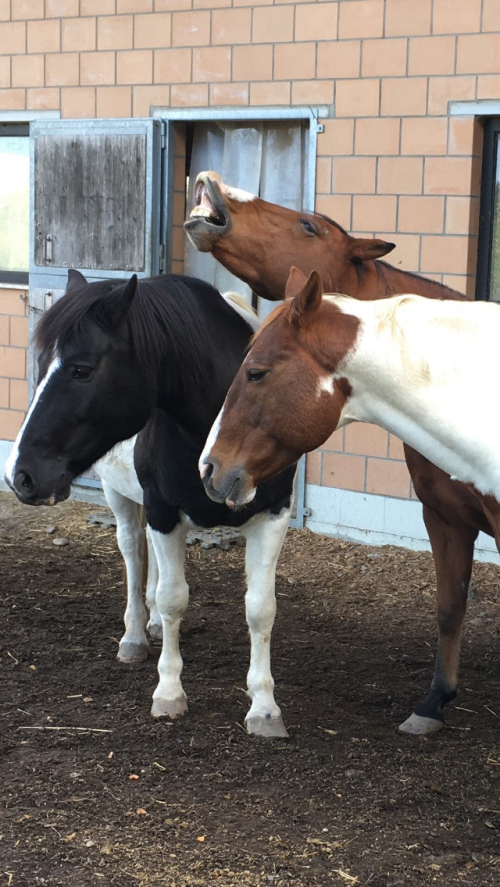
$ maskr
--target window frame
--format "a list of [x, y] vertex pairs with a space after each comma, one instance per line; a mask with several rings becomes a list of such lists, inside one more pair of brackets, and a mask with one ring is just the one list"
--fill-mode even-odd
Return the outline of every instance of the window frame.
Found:
[[478, 250], [475, 300], [490, 301], [492, 251], [492, 246], [494, 226], [494, 215], [495, 183], [500, 142], [500, 116], [493, 116], [484, 119], [483, 142], [483, 152], [481, 180]]
[[[0, 285], [27, 286], [29, 283], [29, 271], [10, 271], [0, 268]], [[26, 137], [29, 143], [30, 128], [28, 123], [5, 123], [0, 120], [0, 138], [12, 136], [21, 137]]]

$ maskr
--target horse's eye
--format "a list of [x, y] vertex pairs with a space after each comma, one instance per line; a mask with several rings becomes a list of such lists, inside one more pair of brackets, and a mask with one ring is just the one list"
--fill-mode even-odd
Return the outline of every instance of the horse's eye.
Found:
[[267, 374], [268, 374], [269, 370], [257, 369], [253, 368], [251, 369], [247, 369], [247, 382], [258, 382], [262, 381]]
[[315, 236], [316, 232], [313, 225], [312, 224], [309, 220], [305, 218], [301, 218], [299, 221], [302, 226], [307, 234], [310, 236]]
[[92, 367], [86, 366], [74, 366], [73, 368], [72, 375], [73, 379], [80, 380], [85, 380], [89, 379], [93, 371]]

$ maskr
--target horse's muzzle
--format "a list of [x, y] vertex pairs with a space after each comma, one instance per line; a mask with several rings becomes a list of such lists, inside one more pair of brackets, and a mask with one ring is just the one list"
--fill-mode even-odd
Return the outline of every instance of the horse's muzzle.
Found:
[[256, 490], [252, 487], [246, 469], [237, 466], [226, 472], [221, 469], [217, 462], [207, 460], [204, 464], [203, 482], [207, 495], [214, 501], [225, 504], [232, 508], [240, 508], [247, 504], [254, 498]]
[[42, 505], [51, 506], [68, 498], [70, 491], [71, 483], [66, 478], [65, 474], [59, 477], [56, 485], [51, 485], [49, 493], [46, 483], [43, 485], [46, 489], [42, 489], [42, 485], [37, 483], [33, 477], [28, 471], [21, 469], [17, 469], [12, 482], [5, 474], [5, 481], [23, 504], [38, 506]]

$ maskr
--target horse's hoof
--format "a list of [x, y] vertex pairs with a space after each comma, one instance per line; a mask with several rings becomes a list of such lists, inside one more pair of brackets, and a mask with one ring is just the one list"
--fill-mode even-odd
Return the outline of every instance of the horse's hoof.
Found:
[[162, 622], [156, 623], [149, 622], [147, 626], [147, 631], [150, 637], [155, 640], [162, 641], [163, 637]]
[[168, 717], [173, 720], [185, 714], [188, 708], [187, 703], [187, 697], [182, 695], [173, 700], [168, 700], [160, 698], [153, 698], [151, 713], [152, 716], [157, 718], [162, 717]]
[[121, 662], [125, 664], [135, 664], [143, 662], [149, 657], [149, 646], [146, 644], [139, 644], [126, 641], [120, 643], [117, 658]]
[[408, 719], [399, 726], [399, 731], [406, 734], [415, 736], [428, 735], [439, 732], [444, 726], [444, 722], [438, 719], [423, 716], [412, 713]]
[[249, 734], [271, 739], [288, 738], [289, 735], [281, 717], [275, 718], [267, 718], [259, 716], [253, 716], [245, 719], [245, 725], [246, 729]]

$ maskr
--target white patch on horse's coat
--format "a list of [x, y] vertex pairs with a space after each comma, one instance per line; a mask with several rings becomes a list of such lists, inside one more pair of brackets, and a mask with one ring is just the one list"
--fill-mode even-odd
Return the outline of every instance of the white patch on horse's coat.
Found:
[[343, 296], [327, 296], [343, 313], [355, 316], [361, 321], [356, 341], [337, 369], [351, 384], [352, 392], [343, 409], [338, 427], [350, 421], [374, 422], [394, 434], [457, 480], [472, 484], [480, 494], [493, 496], [500, 502], [500, 461], [498, 447], [500, 432], [500, 412], [494, 408], [498, 343], [500, 339], [500, 308], [493, 303], [460, 301], [434, 300], [414, 295], [404, 295], [381, 300], [363, 302]]
[[224, 410], [224, 404], [212, 426], [199, 459], [198, 466], [202, 480], [208, 471], [208, 466], [205, 462], [217, 438]]
[[256, 199], [255, 195], [251, 193], [241, 189], [229, 186], [224, 186], [223, 193], [230, 197], [232, 199], [239, 202], [248, 202], [252, 201]]
[[230, 306], [234, 310], [249, 324], [254, 332], [255, 332], [259, 329], [261, 322], [257, 314], [240, 293], [234, 292], [226, 292], [221, 295]]
[[135, 471], [134, 462], [134, 448], [137, 439], [137, 435], [129, 439], [121, 442], [95, 463], [94, 468], [108, 485], [125, 497], [138, 504], [143, 505], [143, 491]]
[[319, 378], [317, 384], [316, 393], [316, 397], [320, 398], [325, 391], [328, 395], [333, 395], [334, 391], [334, 381], [332, 375], [327, 375]]
[[13, 484], [15, 473], [16, 465], [19, 455], [20, 446], [25, 429], [48, 383], [54, 374], [61, 365], [61, 360], [56, 354], [49, 366], [46, 374], [38, 386], [24, 421], [14, 443], [10, 454], [6, 462], [5, 469], [5, 477], [8, 483]]

